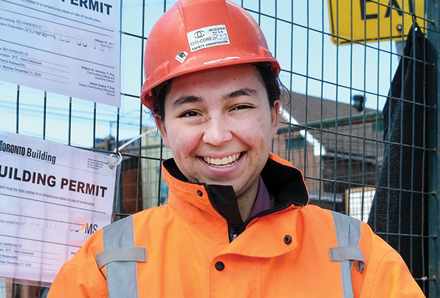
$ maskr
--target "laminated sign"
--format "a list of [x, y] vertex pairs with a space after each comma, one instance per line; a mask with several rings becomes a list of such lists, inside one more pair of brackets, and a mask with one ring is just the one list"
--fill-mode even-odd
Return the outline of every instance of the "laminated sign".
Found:
[[59, 0], [55, 1], [33, 0], [0, 0], [0, 80], [65, 95], [120, 107], [120, 0]]
[[69, 260], [95, 231], [110, 223], [114, 196], [116, 169], [112, 165], [117, 162], [116, 158], [21, 135], [0, 131], [0, 277], [44, 283], [51, 283], [62, 265]]

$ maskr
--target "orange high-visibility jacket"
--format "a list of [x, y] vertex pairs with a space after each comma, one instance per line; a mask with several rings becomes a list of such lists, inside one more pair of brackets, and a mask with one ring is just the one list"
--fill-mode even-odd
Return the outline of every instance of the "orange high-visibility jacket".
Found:
[[[344, 297], [341, 273], [341, 262], [332, 260], [329, 251], [338, 245], [332, 212], [308, 204], [308, 197], [302, 174], [289, 163], [272, 154], [261, 174], [269, 193], [275, 197], [276, 204], [273, 210], [261, 213], [239, 226], [234, 225], [234, 212], [223, 206], [229, 198], [235, 199], [231, 188], [192, 184], [186, 182], [172, 160], [164, 161], [164, 175], [169, 188], [169, 205], [145, 210], [132, 216], [133, 231], [121, 232], [122, 238], [112, 239], [120, 246], [141, 248], [147, 253], [136, 262], [118, 262], [132, 265], [130, 270], [122, 270], [107, 283], [106, 265], [99, 269], [95, 256], [104, 251], [103, 230], [96, 231], [73, 258], [62, 267], [50, 289], [48, 298], [108, 297], [108, 285], [116, 288], [127, 297], [132, 289], [142, 298], [189, 297], [237, 298], [246, 297]], [[358, 245], [363, 255], [363, 270], [359, 270], [360, 261], [352, 262], [351, 276], [353, 297], [425, 297], [398, 253], [372, 232], [368, 225], [361, 223], [360, 228], [360, 240]], [[123, 261], [130, 261], [130, 257], [116, 249], [112, 252]], [[237, 232], [238, 237], [231, 241], [231, 231]]]

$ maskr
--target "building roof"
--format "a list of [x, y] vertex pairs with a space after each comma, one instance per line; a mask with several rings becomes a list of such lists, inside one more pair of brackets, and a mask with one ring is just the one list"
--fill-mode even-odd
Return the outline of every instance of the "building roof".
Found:
[[[291, 93], [291, 99], [284, 93], [283, 101], [289, 104], [283, 104], [285, 110], [290, 113], [293, 119], [290, 130], [302, 132], [303, 137], [306, 137], [307, 141], [313, 145], [318, 146], [322, 145], [324, 149], [322, 155], [332, 156], [336, 155], [341, 158], [345, 157], [371, 159], [382, 159], [383, 151], [383, 143], [378, 141], [382, 141], [383, 130], [382, 117], [382, 112], [367, 108], [360, 112], [349, 104], [296, 93]], [[280, 132], [289, 130], [286, 120], [286, 125], [280, 129]], [[310, 141], [309, 134], [316, 140], [313, 143]]]

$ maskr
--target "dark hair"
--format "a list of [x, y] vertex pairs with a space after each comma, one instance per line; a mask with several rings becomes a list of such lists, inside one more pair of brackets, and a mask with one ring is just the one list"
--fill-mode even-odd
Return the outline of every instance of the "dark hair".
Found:
[[[274, 107], [274, 102], [280, 99], [280, 87], [281, 83], [275, 70], [271, 67], [270, 63], [256, 63], [252, 64], [260, 74], [261, 80], [266, 89], [270, 107]], [[170, 79], [154, 89], [153, 92], [158, 92], [151, 112], [153, 116], [158, 115], [163, 121], [165, 114], [164, 103], [172, 82], [172, 79]]]
[[153, 93], [158, 92], [152, 109], [151, 112], [153, 116], [159, 116], [162, 120], [163, 121], [164, 120], [165, 112], [165, 108], [164, 106], [166, 97], [170, 89], [171, 84], [173, 79], [170, 79], [157, 87], [153, 89]]
[[255, 63], [253, 64], [259, 73], [261, 78], [262, 78], [263, 82], [262, 82], [266, 89], [270, 107], [274, 107], [274, 102], [280, 99], [280, 92], [281, 94], [280, 87], [281, 83], [277, 74], [275, 70], [271, 67], [270, 63]]

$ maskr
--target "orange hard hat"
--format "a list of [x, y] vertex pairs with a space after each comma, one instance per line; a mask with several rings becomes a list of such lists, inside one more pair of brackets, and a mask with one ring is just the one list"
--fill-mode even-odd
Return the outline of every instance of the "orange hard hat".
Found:
[[148, 109], [153, 109], [157, 94], [153, 89], [164, 82], [178, 76], [206, 69], [238, 64], [264, 62], [269, 62], [274, 71], [279, 74], [280, 66], [269, 50], [266, 40], [261, 29], [254, 19], [240, 6], [225, 0], [180, 0], [157, 21], [148, 37], [145, 52], [144, 67], [146, 80], [143, 85], [141, 97], [142, 102]]

